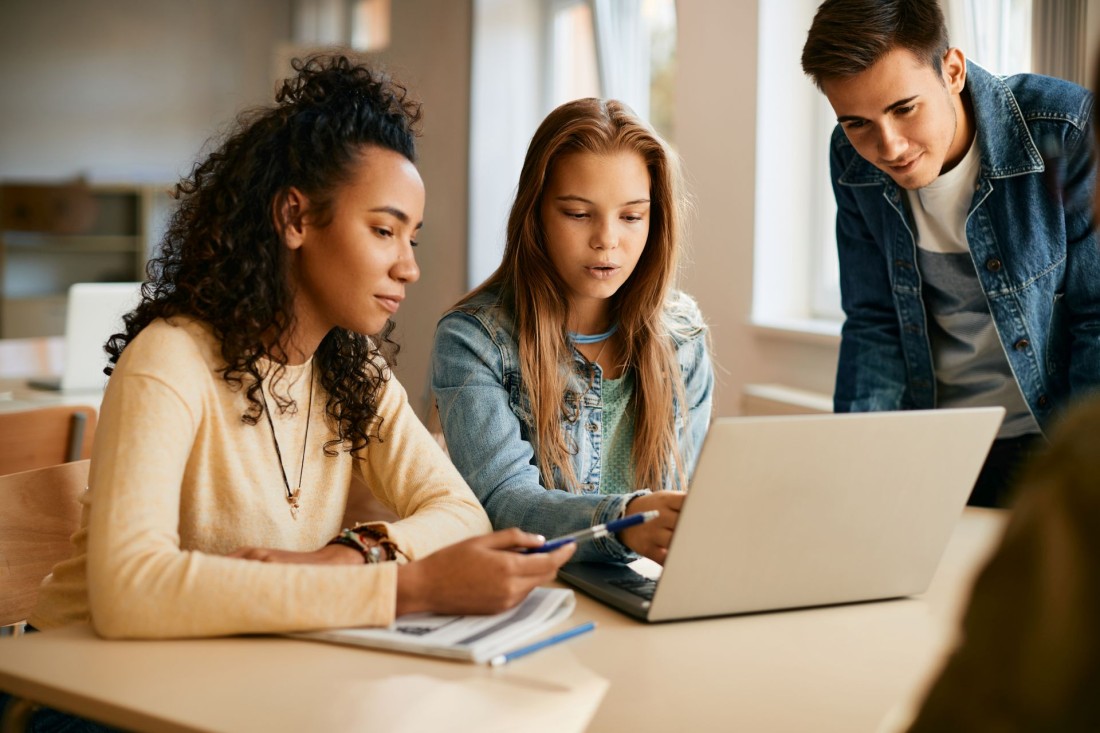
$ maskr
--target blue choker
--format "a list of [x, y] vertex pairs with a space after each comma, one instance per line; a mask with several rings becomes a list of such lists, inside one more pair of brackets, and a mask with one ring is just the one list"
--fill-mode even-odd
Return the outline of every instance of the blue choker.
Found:
[[608, 331], [598, 334], [587, 335], [569, 331], [568, 336], [577, 344], [587, 344], [598, 343], [606, 340], [618, 331], [618, 324], [614, 324]]

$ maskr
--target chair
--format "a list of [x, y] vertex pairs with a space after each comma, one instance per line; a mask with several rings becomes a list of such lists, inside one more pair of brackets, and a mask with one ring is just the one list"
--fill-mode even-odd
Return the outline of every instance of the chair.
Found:
[[96, 420], [96, 411], [93, 407], [59, 405], [14, 412], [0, 412], [0, 475], [30, 470], [83, 459], [90, 457]]
[[70, 537], [78, 530], [82, 511], [81, 497], [87, 485], [89, 461], [83, 460], [0, 477], [0, 627], [22, 623], [35, 605], [40, 585], [56, 563], [66, 559], [71, 555]]
[[[41, 583], [56, 563], [68, 558], [71, 553], [70, 537], [79, 527], [82, 510], [80, 499], [86, 488], [90, 461], [82, 460], [0, 477], [0, 631], [10, 628], [15, 635], [22, 633], [23, 623], [35, 606]], [[37, 707], [32, 701], [14, 697], [9, 702], [0, 721], [0, 731], [23, 731]]]

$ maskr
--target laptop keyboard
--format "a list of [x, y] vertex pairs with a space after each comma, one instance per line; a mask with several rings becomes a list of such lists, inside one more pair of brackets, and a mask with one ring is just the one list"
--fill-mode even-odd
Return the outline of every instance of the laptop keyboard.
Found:
[[612, 579], [609, 581], [612, 585], [616, 586], [647, 600], [652, 600], [657, 585], [656, 581], [640, 575], [636, 577]]

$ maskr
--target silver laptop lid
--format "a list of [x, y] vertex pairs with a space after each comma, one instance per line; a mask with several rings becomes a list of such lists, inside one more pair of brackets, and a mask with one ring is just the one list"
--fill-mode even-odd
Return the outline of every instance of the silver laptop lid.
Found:
[[103, 372], [109, 361], [104, 346], [110, 336], [121, 331], [123, 327], [122, 317], [136, 307], [140, 300], [140, 282], [123, 282], [119, 283], [77, 283], [69, 287], [65, 332], [65, 363], [60, 386], [64, 391], [103, 390], [108, 378]]
[[1002, 407], [987, 408], [750, 418], [717, 418], [710, 427], [649, 613], [649, 620], [656, 621], [897, 597], [925, 591], [1005, 413]]

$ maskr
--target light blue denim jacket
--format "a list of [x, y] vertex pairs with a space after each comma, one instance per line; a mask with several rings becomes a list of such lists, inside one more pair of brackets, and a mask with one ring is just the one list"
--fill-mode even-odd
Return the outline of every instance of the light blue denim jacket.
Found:
[[[1100, 383], [1100, 253], [1091, 223], [1096, 170], [1090, 157], [1092, 98], [1084, 88], [1061, 80], [1029, 74], [1000, 78], [969, 62], [966, 87], [973, 105], [981, 167], [965, 227], [972, 257], [1007, 359], [1031, 411], [1044, 431], [1057, 408]], [[837, 232], [844, 323], [835, 393], [837, 412], [933, 408], [936, 402], [933, 362], [916, 251], [915, 229], [905, 192], [884, 173], [859, 156], [838, 125], [831, 141], [831, 171], [838, 209]]]
[[[530, 437], [535, 429], [520, 371], [511, 315], [493, 293], [484, 293], [471, 302], [447, 313], [437, 326], [432, 358], [432, 390], [452, 461], [483, 504], [495, 528], [518, 527], [550, 538], [620, 517], [628, 500], [646, 491], [621, 494], [600, 494], [600, 456], [606, 446], [602, 430], [602, 372], [598, 369], [590, 388], [587, 362], [575, 351], [576, 370], [565, 397], [566, 403], [576, 405], [574, 415], [561, 423], [569, 445], [576, 445], [573, 466], [581, 493], [543, 487]], [[687, 474], [691, 476], [709, 423], [714, 380], [704, 322], [695, 304], [687, 295], [673, 293], [663, 313], [673, 337], [685, 386], [686, 412], [678, 402], [674, 407], [677, 436]], [[613, 536], [579, 545], [574, 560], [628, 561], [636, 556]]]

